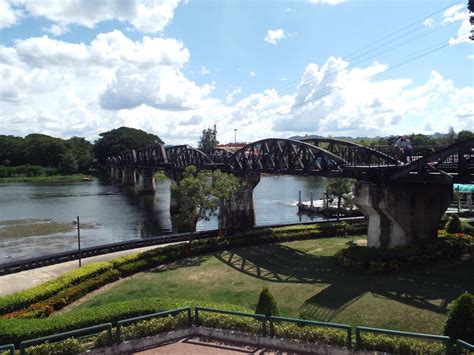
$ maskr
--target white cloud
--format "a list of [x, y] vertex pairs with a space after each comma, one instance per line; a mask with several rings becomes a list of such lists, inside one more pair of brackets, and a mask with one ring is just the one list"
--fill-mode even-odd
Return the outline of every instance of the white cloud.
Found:
[[257, 74], [253, 71], [250, 71], [250, 76], [255, 77], [256, 75]]
[[284, 12], [287, 13], [295, 11], [293, 10], [295, 9], [289, 7], [285, 9]]
[[473, 55], [470, 55], [466, 58], [469, 60], [474, 60], [474, 53]]
[[55, 36], [59, 36], [64, 34], [68, 32], [69, 30], [67, 27], [58, 25], [57, 24], [53, 24], [49, 27], [46, 27], [42, 28], [42, 31], [45, 32], [50, 33]]
[[345, 2], [345, 0], [311, 0], [308, 2], [313, 3], [318, 3], [332, 5], [336, 5]]
[[63, 33], [69, 25], [74, 24], [91, 28], [100, 22], [114, 19], [132, 24], [135, 29], [142, 32], [161, 32], [172, 19], [174, 10], [179, 5], [179, 0], [139, 0], [131, 1], [113, 0], [101, 1], [79, 0], [47, 1], [8, 0], [0, 2], [0, 13], [2, 14], [0, 18], [0, 24], [3, 22], [9, 25], [17, 22], [17, 16], [12, 21], [13, 3], [16, 8], [21, 7], [24, 12], [34, 17], [42, 17], [56, 24], [58, 27], [51, 27], [48, 32], [55, 31], [58, 33], [60, 28]]
[[457, 38], [450, 38], [449, 41], [449, 45], [453, 45], [461, 43], [471, 43], [469, 37], [471, 33], [471, 26], [469, 20], [470, 19], [466, 19], [464, 20], [463, 20], [457, 34]]
[[228, 103], [232, 102], [234, 99], [235, 95], [241, 94], [241, 88], [239, 85], [238, 87], [234, 87], [233, 90], [229, 91], [225, 91], [226, 95], [226, 99], [225, 102]]
[[202, 66], [201, 69], [200, 73], [202, 74], [200, 75], [206, 75], [210, 74], [210, 70], [207, 68], [205, 67], [207, 66]]
[[276, 45], [278, 41], [285, 38], [285, 34], [283, 29], [278, 29], [274, 30], [269, 30], [267, 31], [267, 35], [264, 39], [264, 41], [270, 44]]
[[435, 23], [433, 19], [432, 18], [428, 18], [422, 22], [424, 26], [432, 28], [435, 27]]
[[0, 3], [0, 29], [10, 27], [18, 23], [19, 19], [23, 16], [22, 10], [16, 7], [12, 4], [7, 1], [1, 0]]

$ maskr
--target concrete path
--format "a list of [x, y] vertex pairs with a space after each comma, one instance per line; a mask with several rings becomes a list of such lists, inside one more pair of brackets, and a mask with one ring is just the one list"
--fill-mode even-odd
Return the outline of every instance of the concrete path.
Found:
[[[2, 296], [33, 287], [44, 282], [55, 278], [67, 272], [78, 268], [78, 260], [61, 263], [24, 271], [8, 275], [0, 276], [0, 296]], [[86, 265], [91, 263], [110, 260], [118, 257], [169, 245], [168, 243], [163, 245], [132, 249], [82, 259], [82, 265]]]

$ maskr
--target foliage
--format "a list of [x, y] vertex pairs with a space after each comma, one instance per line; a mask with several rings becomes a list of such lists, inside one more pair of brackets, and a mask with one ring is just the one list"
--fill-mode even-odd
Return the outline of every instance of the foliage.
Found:
[[[83, 138], [75, 137], [65, 140], [41, 134], [30, 134], [24, 138], [11, 136], [0, 135], [0, 164], [7, 166], [14, 167], [25, 165], [34, 165], [41, 166], [49, 169], [43, 173], [51, 173], [51, 170], [64, 174], [69, 174], [75, 172], [87, 172], [92, 163], [92, 144]], [[17, 176], [21, 172], [15, 172]]]
[[221, 329], [235, 330], [248, 333], [261, 334], [262, 330], [262, 322], [253, 318], [249, 317], [244, 317], [235, 315], [231, 315], [221, 314], [209, 312], [200, 312], [199, 314], [200, 324], [205, 327]]
[[3, 314], [21, 309], [29, 306], [34, 303], [48, 298], [71, 285], [77, 284], [80, 282], [105, 272], [111, 270], [112, 264], [108, 262], [101, 262], [84, 266], [81, 268], [67, 273], [57, 278], [42, 284], [23, 291], [17, 292], [0, 298], [0, 314]]
[[347, 196], [349, 201], [351, 199], [349, 195], [353, 191], [354, 184], [352, 180], [347, 178], [333, 178], [335, 179], [330, 179], [329, 183], [327, 187], [327, 191], [328, 195], [337, 198], [338, 211], [340, 210], [342, 199]]
[[255, 312], [257, 314], [262, 314], [268, 316], [278, 316], [279, 314], [277, 304], [273, 296], [270, 292], [267, 287], [264, 287], [260, 293], [258, 301]]
[[183, 312], [173, 316], [169, 315], [165, 317], [155, 318], [138, 322], [127, 326], [122, 328], [122, 337], [124, 340], [128, 340], [146, 337], [169, 331], [175, 330], [181, 328], [186, 327], [188, 323], [187, 313]]
[[444, 334], [451, 337], [453, 340], [460, 339], [470, 343], [474, 343], [474, 295], [464, 291], [453, 303], [447, 316], [444, 327]]
[[465, 130], [463, 130], [459, 132], [455, 140], [455, 142], [460, 142], [469, 139], [474, 138], [474, 133], [471, 131]]
[[27, 347], [27, 353], [33, 355], [48, 355], [53, 354], [74, 355], [79, 354], [85, 351], [86, 349], [82, 342], [75, 338], [68, 338], [68, 339], [58, 342], [51, 343], [47, 342], [35, 346]]
[[20, 177], [24, 176], [29, 177], [33, 177], [42, 176], [46, 175], [46, 171], [42, 166], [25, 164], [27, 165], [11, 166], [6, 166], [0, 165], [0, 178]]
[[353, 271], [360, 271], [372, 273], [387, 272], [396, 272], [419, 265], [427, 265], [455, 259], [460, 257], [468, 247], [466, 241], [460, 238], [452, 237], [445, 237], [423, 243], [408, 246], [398, 247], [390, 249], [374, 248], [358, 246], [353, 244], [346, 249], [342, 249], [335, 254], [335, 259], [338, 264]]
[[460, 233], [462, 230], [462, 225], [460, 220], [457, 214], [453, 214], [449, 219], [446, 225], [446, 231], [449, 233]]
[[416, 340], [412, 338], [387, 335], [368, 333], [361, 334], [362, 343], [361, 348], [365, 350], [373, 350], [398, 354], [445, 354], [445, 349], [444, 345], [437, 342], [432, 342]]
[[207, 307], [245, 312], [251, 312], [247, 308], [235, 305], [200, 302], [193, 300], [167, 299], [156, 298], [141, 299], [123, 302], [116, 302], [89, 308], [78, 311], [72, 314], [56, 315], [47, 318], [25, 319], [0, 319], [0, 344], [6, 344], [13, 343], [18, 346], [20, 342], [25, 340], [64, 332], [110, 322], [114, 324], [119, 320], [126, 319], [138, 316], [184, 307], [191, 307], [197, 304]]
[[99, 162], [103, 162], [107, 157], [121, 153], [127, 150], [138, 149], [144, 148], [150, 145], [160, 143], [164, 143], [158, 136], [141, 130], [127, 127], [121, 127], [116, 129], [99, 134], [100, 138], [95, 142], [93, 149], [94, 155]]
[[219, 171], [214, 172], [211, 179], [207, 173], [196, 173], [196, 168], [193, 166], [188, 166], [184, 172], [184, 176], [179, 183], [171, 186], [171, 194], [180, 202], [180, 209], [176, 217], [182, 226], [188, 230], [194, 231], [196, 223], [201, 219], [207, 219], [215, 213], [220, 201], [230, 197], [231, 194], [237, 193], [240, 187], [240, 183], [236, 177], [230, 174], [226, 174]]
[[347, 333], [343, 330], [331, 328], [325, 328], [310, 326], [304, 326], [288, 323], [275, 323], [274, 328], [275, 336], [278, 338], [295, 339], [336, 346], [345, 346], [347, 339]]
[[216, 134], [217, 132], [213, 129], [209, 128], [202, 131], [202, 135], [199, 142], [198, 147], [198, 149], [207, 154], [208, 154], [220, 143], [217, 141]]

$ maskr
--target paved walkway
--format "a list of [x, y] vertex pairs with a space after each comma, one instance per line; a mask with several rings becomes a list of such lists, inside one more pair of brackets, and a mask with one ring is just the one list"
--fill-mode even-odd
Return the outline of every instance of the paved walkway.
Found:
[[143, 351], [135, 353], [134, 354], [146, 355], [163, 354], [194, 354], [198, 355], [239, 354], [239, 355], [246, 354], [294, 354], [289, 352], [271, 350], [263, 348], [259, 348], [235, 343], [226, 343], [199, 338], [188, 338], [179, 341], [167, 344]]
[[[29, 288], [55, 278], [67, 272], [78, 268], [78, 260], [61, 263], [24, 271], [8, 275], [0, 276], [0, 296], [6, 295]], [[122, 256], [159, 247], [162, 247], [169, 244], [164, 244], [164, 245], [139, 248], [116, 252], [82, 259], [82, 265], [86, 265], [91, 263], [110, 260]]]

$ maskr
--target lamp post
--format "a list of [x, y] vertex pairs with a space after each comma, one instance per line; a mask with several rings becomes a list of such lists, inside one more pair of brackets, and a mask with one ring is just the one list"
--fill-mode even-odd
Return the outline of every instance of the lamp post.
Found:
[[81, 267], [81, 251], [80, 234], [80, 223], [79, 216], [77, 216], [77, 220], [75, 222], [73, 219], [72, 224], [75, 226], [77, 226], [77, 233], [78, 249], [78, 253], [79, 267]]

